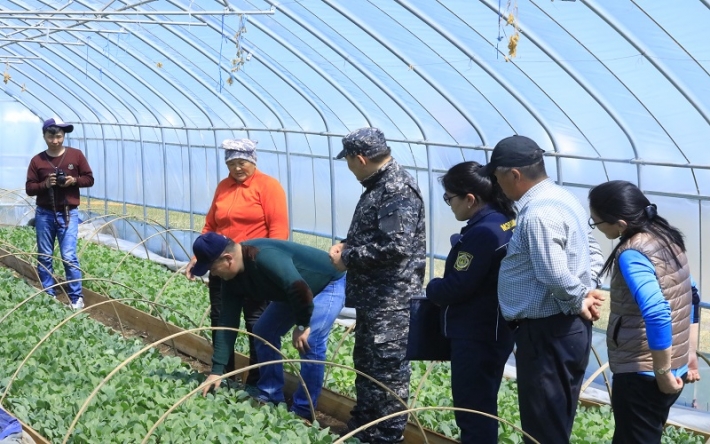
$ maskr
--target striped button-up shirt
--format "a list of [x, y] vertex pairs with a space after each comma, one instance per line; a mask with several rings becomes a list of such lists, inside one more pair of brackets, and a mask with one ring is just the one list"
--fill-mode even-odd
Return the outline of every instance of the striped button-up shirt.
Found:
[[604, 259], [587, 223], [588, 214], [575, 196], [548, 178], [529, 189], [516, 204], [518, 211], [517, 226], [507, 248], [507, 254], [501, 264], [498, 285], [499, 300], [503, 316], [509, 320], [542, 318], [558, 314], [578, 314], [581, 310], [583, 299], [591, 289], [598, 287], [599, 275]]

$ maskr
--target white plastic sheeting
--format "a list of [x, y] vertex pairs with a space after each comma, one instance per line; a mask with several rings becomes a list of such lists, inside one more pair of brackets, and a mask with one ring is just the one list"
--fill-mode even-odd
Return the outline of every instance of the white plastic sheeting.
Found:
[[[710, 163], [705, 145], [710, 137], [710, 50], [698, 26], [710, 19], [708, 0], [492, 1], [375, 0], [221, 1], [0, 1], [0, 63], [6, 63], [0, 112], [3, 148], [0, 152], [0, 187], [11, 189], [23, 187], [24, 169], [32, 154], [42, 149], [39, 121], [55, 115], [77, 126], [69, 141], [86, 152], [98, 179], [89, 196], [204, 214], [218, 180], [227, 174], [216, 146], [226, 137], [248, 137], [259, 140], [259, 168], [280, 179], [287, 189], [294, 229], [339, 237], [345, 234], [360, 188], [343, 163], [330, 160], [344, 134], [361, 126], [379, 126], [386, 134], [397, 158], [416, 175], [428, 202], [430, 254], [443, 255], [448, 251], [448, 235], [459, 228], [441, 199], [437, 176], [464, 158], [485, 163], [490, 148], [501, 138], [516, 133], [533, 137], [548, 153], [549, 174], [585, 201], [588, 187], [610, 179], [627, 179], [640, 185], [659, 206], [659, 211], [687, 234], [693, 272], [701, 283], [710, 279], [710, 266], [701, 259], [708, 250], [708, 202], [710, 198]], [[518, 26], [517, 57], [506, 60], [508, 39]], [[102, 9], [103, 15], [67, 15]], [[512, 13], [513, 25], [505, 25]]]

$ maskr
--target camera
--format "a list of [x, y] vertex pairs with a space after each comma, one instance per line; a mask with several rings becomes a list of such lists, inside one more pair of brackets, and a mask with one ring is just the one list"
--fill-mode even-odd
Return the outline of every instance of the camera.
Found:
[[56, 184], [59, 186], [63, 186], [66, 182], [66, 175], [62, 169], [57, 169], [56, 174]]

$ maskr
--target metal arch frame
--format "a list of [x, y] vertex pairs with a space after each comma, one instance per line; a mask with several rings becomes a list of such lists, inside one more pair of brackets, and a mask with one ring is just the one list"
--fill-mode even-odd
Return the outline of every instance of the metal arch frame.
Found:
[[[289, 201], [293, 202], [293, 188], [290, 165], [290, 151], [288, 141], [289, 140], [285, 139], [285, 145], [287, 168], [287, 184]], [[246, 85], [246, 83], [239, 80], [241, 84], [248, 88], [253, 95], [265, 105], [279, 121], [283, 129], [284, 127], [284, 123], [280, 113], [263, 98], [260, 93], [253, 91], [251, 87]], [[180, 34], [181, 39], [206, 57], [212, 59], [213, 57], [205, 52], [204, 50], [197, 45], [193, 43], [192, 39], [188, 40]], [[228, 108], [233, 110], [236, 115], [240, 116], [241, 112], [235, 109], [226, 99], [227, 95], [215, 94]], [[311, 102], [308, 98], [304, 96], [304, 99], [312, 105], [323, 121], [327, 131], [328, 131], [328, 125], [327, 120], [324, 115], [320, 112], [319, 108], [316, 104]], [[288, 207], [289, 219], [293, 221], [293, 209], [291, 205]], [[205, 20], [200, 20], [204, 23], [208, 24], [213, 30], [217, 30], [216, 26], [210, 24]], [[284, 111], [290, 115], [290, 111], [282, 105], [280, 105], [282, 111]], [[176, 35], [179, 35], [176, 30], [170, 29], [165, 30]], [[221, 69], [225, 69], [227, 71], [222, 65], [221, 61], [217, 61]], [[289, 84], [298, 94], [300, 92], [298, 88], [295, 88]], [[216, 144], [216, 128], [213, 132], [215, 139], [215, 146]], [[255, 113], [251, 112], [251, 115], [260, 120]], [[243, 124], [245, 123], [245, 118], [239, 117]], [[332, 151], [330, 140], [328, 141], [329, 149]], [[209, 91], [214, 91], [208, 87], [201, 82]], [[331, 185], [333, 185], [333, 177], [331, 174]], [[278, 75], [277, 71], [272, 69], [275, 75]], [[250, 109], [247, 105], [243, 104], [246, 109]], [[275, 103], [279, 103], [279, 101], [273, 98]], [[235, 100], [239, 100], [237, 98], [230, 94]], [[331, 164], [331, 170], [334, 168]], [[291, 118], [295, 121], [298, 119]]]
[[[707, 123], [710, 127], [710, 117], [700, 104], [699, 105], [678, 79], [653, 58], [648, 55], [651, 51], [643, 49], [642, 44], [625, 30], [619, 22], [606, 14], [587, 0], [579, 0], [620, 35], [625, 40], [640, 53], [640, 55], [656, 68], [661, 75], [666, 78], [671, 85], [679, 92]], [[684, 158], [688, 159], [679, 147], [679, 149]], [[644, 10], [634, 3], [639, 10]], [[659, 26], [660, 30], [664, 28]]]
[[[282, 74], [279, 70], [273, 68], [270, 63], [262, 59], [257, 55], [252, 55], [260, 60], [264, 67], [280, 78], [308, 103], [310, 103], [316, 113], [318, 113], [322, 120], [327, 133], [330, 132], [328, 121], [318, 105], [311, 99], [299, 88], [286, 78]], [[289, 201], [293, 202], [293, 189], [292, 180], [290, 172], [290, 152], [287, 138], [285, 141], [287, 168], [287, 181], [288, 185]], [[331, 189], [334, 188], [334, 166], [332, 158], [332, 142], [330, 137], [327, 137], [328, 147], [331, 159], [329, 163], [330, 173]], [[278, 112], [262, 98], [260, 93], [252, 91], [255, 96], [260, 99], [265, 106], [278, 118], [283, 128], [283, 121]], [[187, 43], [208, 58], [212, 58], [201, 49], [195, 45], [190, 41], [188, 42], [183, 36], [179, 36]], [[272, 96], [273, 101], [279, 104], [282, 110], [290, 115], [291, 113], [289, 109], [281, 104], [279, 100]], [[335, 230], [335, 218], [331, 216], [332, 236], [334, 236]], [[293, 211], [291, 206], [289, 206], [289, 218], [293, 221]], [[331, 192], [331, 206], [335, 201], [334, 193]], [[178, 31], [171, 29], [167, 29], [167, 31], [177, 35]], [[208, 24], [212, 29], [217, 30], [215, 24]], [[298, 119], [292, 118], [293, 121], [298, 123]], [[252, 80], [254, 83], [259, 84], [257, 80]], [[244, 86], [246, 83], [238, 79]], [[225, 102], [232, 110], [232, 106]], [[167, 0], [175, 6], [174, 2]], [[220, 67], [224, 69], [220, 61]], [[207, 23], [206, 19], [201, 21]], [[319, 98], [324, 103], [326, 102]], [[247, 109], [249, 108], [244, 104]]]
[[[144, 11], [123, 11], [119, 13], [114, 10], [109, 10], [104, 9], [98, 10], [79, 11], [75, 10], [55, 12], [56, 11], [39, 10], [17, 11], [4, 11], [3, 14], [33, 14], [38, 16], [38, 19], [51, 19], [51, 17], [44, 17], [44, 15], [65, 15], [72, 16], [76, 15], [80, 16], [129, 15], [143, 15]], [[221, 14], [228, 15], [266, 15], [273, 14], [273, 11], [240, 11], [230, 7], [223, 11], [204, 11], [200, 10], [190, 11], [159, 11], [151, 12], [152, 15], [182, 15], [201, 16]]]
[[[103, 107], [107, 110], [108, 114], [112, 116], [116, 121], [117, 117], [117, 114], [113, 112], [113, 108], [106, 103], [100, 98], [91, 93], [88, 94]], [[62, 70], [57, 68], [52, 62], [48, 60], [43, 61], [59, 72], [62, 72], [67, 78], [75, 83], [77, 83], [74, 78]], [[121, 98], [116, 96], [110, 89], [104, 88], [107, 92], [125, 106], [129, 113], [134, 114], [130, 107], [125, 104]], [[28, 64], [38, 71], [49, 77], [51, 77], [47, 73], [34, 62]], [[73, 60], [63, 56], [63, 60], [70, 65], [78, 69], [78, 67]], [[101, 83], [95, 78], [93, 74], [89, 75], [87, 72], [87, 77], [91, 77], [92, 81], [97, 85], [101, 87]], [[86, 91], [88, 89], [82, 84], [78, 85], [81, 89]], [[95, 108], [87, 106], [90, 109], [96, 114]], [[78, 97], [74, 92], [74, 90], [71, 90], [71, 94]], [[24, 49], [32, 54], [33, 51], [29, 49]], [[59, 82], [55, 82], [57, 85], [61, 86]], [[36, 80], [35, 84], [39, 84]], [[67, 88], [61, 88], [65, 90]]]
[[[82, 113], [77, 112], [75, 108], [60, 98], [50, 89], [42, 85], [42, 83], [38, 82], [30, 75], [23, 72], [23, 75], [34, 82], [39, 88], [45, 90], [51, 95], [55, 97], [57, 101], [64, 103], [76, 116], [80, 116]], [[19, 102], [26, 106], [32, 112], [39, 117], [42, 115], [25, 101], [20, 99], [18, 96], [5, 90], [5, 93], [9, 95]], [[40, 98], [35, 92], [28, 90], [24, 91], [33, 97], [50, 111], [52, 108], [48, 102]], [[94, 113], [95, 116], [98, 117], [92, 108], [84, 104], [81, 98], [72, 91], [68, 93], [75, 98], [78, 103], [82, 103], [90, 113]], [[38, 70], [39, 74], [48, 75], [41, 70]], [[18, 72], [22, 72], [20, 69]]]
[[[450, 34], [434, 22], [424, 13], [418, 8], [414, 6], [407, 0], [395, 0], [395, 2], [408, 11], [439, 34], [456, 48], [460, 50], [462, 49], [452, 40], [454, 40]], [[460, 74], [462, 79], [473, 89], [477, 91], [480, 96], [497, 112], [500, 117], [508, 126], [514, 132], [514, 128], [512, 124], [491, 100], [477, 87], [471, 82], [456, 68], [447, 60], [441, 58], [455, 71]], [[485, 138], [481, 135], [482, 144], [486, 146]]]
[[[382, 84], [378, 79], [374, 78], [367, 70], [363, 69], [360, 65], [353, 63], [347, 53], [324, 36], [318, 30], [306, 27], [301, 21], [295, 18], [296, 14], [285, 8], [281, 5], [276, 5], [274, 0], [263, 0], [275, 7], [299, 26], [319, 40], [348, 63], [376, 86], [396, 104], [397, 104], [404, 113], [409, 116], [419, 129], [423, 139], [426, 140], [426, 135], [422, 124], [416, 116], [391, 90], [388, 86]], [[301, 5], [304, 9], [308, 10], [305, 6]]]
[[[519, 32], [527, 36], [530, 41], [541, 51], [546, 55], [557, 65], [576, 83], [600, 106], [619, 127], [626, 136], [635, 155], [638, 159], [638, 153], [636, 147], [636, 143], [633, 137], [626, 127], [616, 115], [598, 95], [592, 92], [593, 88], [583, 79], [573, 72], [572, 68], [566, 63], [559, 58], [552, 56], [552, 50], [539, 40], [533, 32], [526, 31], [523, 27], [519, 27]], [[538, 88], [559, 110], [579, 132], [598, 155], [599, 153], [594, 146], [581, 129], [559, 104], [524, 71], [517, 66], [517, 64], [511, 61], [529, 80], [535, 84]], [[479, 0], [484, 4], [501, 18], [506, 19], [497, 8], [487, 0]], [[560, 184], [564, 182], [563, 173], [559, 158], [557, 158], [557, 182]], [[553, 147], [556, 152], [560, 152], [556, 142], [553, 139]]]
[[[108, 94], [121, 103], [122, 103], [128, 112], [133, 115], [135, 121], [138, 122], [139, 121], [131, 106], [124, 101], [121, 97], [117, 95], [109, 88], [102, 87]], [[99, 103], [100, 103], [109, 110], [109, 113], [113, 115], [115, 119], [117, 114], [112, 111], [113, 107], [109, 107], [106, 103], [99, 99]], [[101, 82], [98, 81], [93, 74], [86, 73], [86, 77], [91, 77], [95, 84], [101, 86]], [[78, 67], [73, 60], [65, 58], [64, 56], [63, 60], [78, 69]], [[41, 72], [44, 72], [44, 70], [39, 68], [36, 63], [32, 62], [31, 65], [35, 69]], [[139, 101], [141, 101], [140, 98], [135, 97], [134, 93], [130, 92], [128, 93], [133, 96]], [[32, 50], [25, 49], [29, 52]], [[124, 114], [118, 113], [122, 116]], [[90, 63], [94, 66], [93, 62]]]
[[[673, 41], [704, 73], [710, 77], [710, 73], [685, 47], [675, 38], [655, 19], [644, 9], [637, 5], [636, 0], [628, 0], [632, 3], [637, 6], [640, 12], [647, 16], [654, 24], [667, 35], [669, 39]], [[705, 4], [708, 9], [710, 9], [710, 4], [705, 0], [700, 0]]]
[[[451, 96], [449, 92], [442, 87], [439, 82], [429, 76], [425, 70], [420, 70], [414, 69], [415, 74], [419, 76], [423, 80], [447, 102], [465, 119], [478, 135], [482, 145], [488, 145], [487, 139], [481, 127], [468, 112], [463, 105], [460, 105], [457, 98]], [[445, 61], [445, 59], [432, 47], [413, 33], [397, 19], [383, 10], [371, 0], [368, 0], [370, 4], [400, 26], [432, 51], [436, 56]], [[402, 62], [407, 63], [407, 62], [398, 50], [394, 50], [394, 46], [389, 44], [385, 45], [378, 36], [374, 37], [378, 42], [394, 53]], [[396, 1], [399, 5], [419, 19], [426, 23], [421, 17], [403, 5], [401, 1]], [[451, 136], [452, 140], [456, 140], [439, 120], [430, 114], [439, 124], [443, 128], [445, 132]]]
[[[60, 90], [65, 91], [73, 97], [76, 102], [82, 104], [90, 113], [94, 114], [95, 118], [99, 118], [99, 114], [95, 108], [73, 90], [69, 90], [61, 87], [61, 84], [51, 75], [44, 70], [36, 66], [36, 63], [27, 63], [27, 65], [39, 73], [48, 77]], [[74, 112], [75, 116], [81, 116], [83, 113], [78, 112], [75, 107], [71, 106], [67, 101], [59, 97], [54, 91], [43, 85], [43, 82], [36, 81], [33, 76], [29, 75], [21, 69], [15, 69], [19, 72], [21, 72], [37, 86], [55, 97], [56, 100], [62, 103]], [[38, 95], [31, 91], [26, 89], [25, 93], [29, 93], [41, 103], [51, 110], [52, 108], [46, 100], [41, 99]], [[61, 69], [55, 67], [53, 63], [46, 61], [50, 66], [60, 72], [68, 79], [72, 80], [72, 77], [67, 74]]]
[[[349, 57], [341, 50], [335, 47], [335, 45], [322, 35], [303, 25], [301, 21], [293, 17], [298, 17], [297, 14], [288, 11], [280, 6], [276, 7], [270, 0], [265, 0], [282, 11], [284, 15], [290, 19], [296, 26], [300, 27], [310, 34], [316, 39], [320, 41], [334, 52], [345, 60], [349, 60]], [[353, 65], [356, 70], [369, 80], [375, 84], [394, 102], [414, 121], [421, 130], [421, 125], [405, 106], [400, 103], [397, 97], [390, 93], [388, 88], [379, 84], [377, 80], [368, 75], [366, 71], [355, 65]], [[362, 92], [364, 96], [370, 98], [375, 107], [379, 109], [386, 115], [386, 113], [376, 101], [372, 99], [368, 93], [355, 82], [351, 82], [353, 86]], [[342, 73], [344, 77], [349, 78], [344, 72], [331, 62], [334, 69]], [[397, 122], [389, 120], [393, 125], [398, 128]], [[283, 23], [280, 23], [283, 28], [288, 29]], [[363, 116], [369, 124], [371, 124], [367, 117]], [[303, 43], [312, 48], [312, 46], [304, 41]], [[289, 28], [289, 30], [294, 36], [295, 35]], [[328, 60], [325, 56], [324, 60]], [[314, 52], [317, 52], [314, 48]]]
[[[278, 73], [287, 71], [286, 69], [278, 70], [272, 67], [271, 61], [267, 64], [264, 60], [264, 58], [259, 56], [257, 51], [257, 53], [252, 53], [252, 57], [255, 57], [256, 59], [261, 61], [265, 68], [274, 73], [277, 77], [284, 78]], [[290, 116], [291, 116], [294, 122], [296, 122], [300, 128], [301, 125], [299, 124], [297, 119], [292, 117], [292, 113], [289, 111], [287, 107], [283, 106], [279, 100], [270, 95], [273, 99], [275, 103], [278, 103], [285, 112]], [[299, 95], [305, 98], [304, 94], [300, 92], [302, 88], [298, 88], [293, 85], [290, 81], [283, 81], [288, 85]], [[326, 102], [310, 89], [308, 89], [309, 93], [316, 97], [321, 103], [325, 104]], [[322, 107], [309, 100], [308, 101], [315, 109], [319, 109]], [[326, 108], [337, 118], [338, 114], [334, 112], [330, 107], [326, 105]], [[321, 116], [325, 123], [326, 119], [327, 120], [323, 114], [319, 111], [317, 111]], [[216, 30], [217, 30], [213, 24], [209, 24], [209, 26]], [[253, 80], [255, 84], [260, 84], [257, 80]], [[329, 132], [328, 126], [326, 123], [326, 131]], [[283, 45], [279, 40], [279, 45], [280, 44], [285, 47], [287, 45]], [[221, 62], [220, 60], [220, 68], [223, 68]], [[230, 41], [234, 41], [235, 39], [229, 38]], [[297, 53], [293, 55], [295, 55], [300, 58]], [[275, 37], [271, 36], [273, 38], [278, 41]], [[282, 121], [282, 128], [284, 128]], [[225, 71], [229, 72], [226, 68]], [[250, 22], [253, 24], [255, 22]], [[267, 88], [262, 88], [265, 90]], [[234, 98], [239, 100], [236, 97]], [[173, 3], [175, 2], [170, 2]]]
[[[26, 101], [15, 94], [4, 89], [3, 91], [5, 94], [24, 106], [32, 113], [38, 117], [41, 115], [39, 110], [36, 109], [32, 106]], [[36, 99], [38, 103], [50, 109], [45, 102], [38, 97], [33, 93], [29, 94]], [[65, 105], [70, 109], [77, 115], [79, 115], [69, 104]], [[47, 90], [50, 94], [54, 95], [53, 91]], [[41, 86], [40, 86], [42, 89], [47, 89]]]
[[[179, 112], [176, 106], [161, 93], [154, 88], [149, 84], [143, 80], [141, 76], [137, 76], [134, 72], [121, 63], [114, 59], [114, 64], [121, 67], [124, 71], [140, 82], [143, 86], [149, 90], [163, 101], [173, 112], [178, 118], [182, 120], [184, 126], [186, 126], [183, 114]], [[152, 66], [134, 55], [129, 53], [130, 58], [131, 57], [148, 68], [164, 81], [172, 86], [178, 91], [182, 90], [170, 80], [160, 73]], [[195, 105], [195, 107], [204, 113], [210, 123], [212, 123], [208, 113], [204, 111], [200, 105], [195, 102], [191, 97], [185, 95], [187, 99]], [[131, 34], [142, 41], [144, 40], [139, 34], [132, 30], [131, 29]], [[79, 0], [76, 2], [84, 6], [88, 7], [83, 1]], [[96, 45], [87, 43], [92, 49], [96, 50]], [[158, 113], [163, 119], [167, 120], [163, 113]], [[114, 42], [107, 40], [110, 44], [114, 44]], [[156, 113], [152, 113], [155, 117]], [[110, 55], [105, 57], [110, 58]]]
[[[338, 5], [334, 5], [332, 0], [322, 0], [322, 2], [344, 17], [344, 18], [380, 44], [396, 57], [404, 63], [407, 63], [393, 47], [384, 44], [385, 40], [380, 34], [364, 24], [358, 23], [350, 16]], [[440, 122], [430, 114], [426, 107], [414, 96], [398, 81], [393, 78], [388, 71], [383, 68], [377, 63], [373, 61], [373, 65], [378, 67], [384, 73], [397, 85], [404, 91], [419, 105], [421, 109], [432, 117], [434, 121], [440, 124]], [[424, 125], [419, 124], [424, 141], [428, 139], [424, 130]], [[348, 62], [354, 65], [353, 59], [348, 57]], [[348, 41], [352, 46], [357, 46], [344, 37], [344, 40]], [[444, 127], [442, 129], [451, 136], [448, 130]], [[419, 117], [415, 120], [419, 123]], [[456, 138], [451, 137], [453, 141]]]
[[[338, 54], [352, 66], [368, 79], [380, 88], [382, 92], [392, 99], [400, 108], [404, 113], [408, 115], [417, 126], [424, 140], [428, 139], [423, 125], [417, 116], [413, 114], [405, 104], [401, 103], [401, 100], [394, 95], [390, 88], [369, 74], [369, 72], [363, 69], [349, 57], [345, 56], [342, 50], [319, 33], [306, 27], [298, 20], [293, 19], [292, 14], [283, 8], [278, 8], [286, 15], [304, 29], [320, 40], [332, 50]], [[430, 145], [425, 145], [427, 159], [428, 177], [428, 188], [431, 196], [434, 189], [431, 154]], [[434, 242], [434, 236], [435, 224], [433, 223], [434, 205], [434, 200], [429, 198], [429, 241]], [[325, 3], [355, 25], [367, 33], [368, 31], [359, 24], [354, 22], [338, 8], [334, 7], [328, 0], [324, 0]], [[430, 276], [433, 277], [434, 269], [434, 258], [433, 254], [434, 248], [432, 248], [429, 254], [430, 270]], [[331, 216], [333, 227], [331, 238], [335, 238], [335, 207], [333, 207]], [[416, 156], [413, 155], [412, 158], [416, 167]], [[273, 6], [272, 0], [264, 0]], [[302, 5], [306, 10], [311, 11]]]
[[[412, 111], [385, 85], [357, 64], [352, 61], [348, 56], [344, 54], [344, 51], [316, 30], [307, 28], [300, 20], [294, 19], [294, 14], [289, 9], [274, 5], [273, 0], [266, 0], [267, 2], [281, 11], [303, 29], [310, 33], [346, 61], [374, 84], [379, 87], [381, 91], [397, 104], [404, 113], [409, 116], [418, 128], [424, 140], [426, 140], [426, 133], [423, 125]], [[429, 170], [429, 189], [433, 192], [433, 174], [431, 174], [431, 156], [429, 147], [427, 145], [426, 149], [427, 159], [427, 163]], [[331, 212], [332, 231], [331, 238], [335, 240], [335, 206], [333, 206]], [[433, 200], [430, 198], [429, 211], [430, 217], [433, 217]], [[432, 223], [430, 223], [430, 242], [434, 239], [433, 232], [434, 228]], [[331, 154], [331, 178], [334, 171], [332, 156]], [[434, 256], [430, 255], [430, 265], [433, 265]], [[430, 266], [430, 274], [433, 273], [433, 266]], [[414, 163], [416, 164], [416, 156], [413, 156]], [[331, 193], [331, 200], [334, 199], [333, 193]], [[330, 136], [329, 139], [329, 150], [330, 148]], [[305, 10], [311, 11], [303, 6]]]
[[[146, 82], [139, 76], [137, 76], [130, 70], [122, 64], [116, 64], [119, 65], [141, 83], [164, 101], [167, 106], [181, 119], [185, 128], [185, 118], [178, 110], [174, 103], [165, 97]], [[173, 87], [177, 92], [181, 92], [182, 88], [175, 84], [174, 81], [162, 74], [155, 67], [132, 54], [128, 54], [135, 60], [146, 67], [165, 82]], [[214, 125], [209, 113], [204, 110], [202, 106], [198, 103], [189, 95], [182, 92], [183, 96], [205, 115], [207, 121]], [[131, 34], [140, 40], [145, 44], [163, 55], [165, 53], [153, 45], [147, 42], [145, 38], [140, 35], [142, 34], [131, 29]], [[83, 0], [74, 0], [79, 4], [89, 8]], [[176, 63], [176, 65], [182, 68], [189, 73], [190, 71], [185, 69], [182, 65]], [[109, 39], [109, 43], [112, 43]]]
[[[695, 63], [706, 75], [710, 77], [710, 72], [693, 56], [686, 49], [683, 45], [679, 42], [644, 9], [637, 5], [635, 0], [629, 0], [635, 5], [636, 5], [640, 12], [647, 16], [653, 23], [657, 25], [660, 30], [661, 30]], [[700, 189], [697, 178], [694, 171], [691, 171], [695, 182], [698, 193], [700, 193]], [[689, 162], [689, 158], [677, 143], [676, 146], [683, 157]], [[668, 134], [664, 127], [659, 122], [659, 126]], [[710, 9], [710, 5], [704, 2], [706, 6]], [[671, 138], [669, 134], [669, 139], [674, 140]]]
[[[637, 95], [617, 76], [615, 72], [608, 67], [602, 60], [597, 57], [595, 53], [590, 50], [561, 24], [557, 20], [553, 18], [543, 9], [536, 4], [534, 0], [530, 0], [532, 4], [536, 7], [551, 20], [567, 33], [567, 35], [573, 39], [607, 70], [629, 93], [633, 97], [636, 99], [640, 106], [646, 110], [651, 118], [657, 122], [659, 126], [666, 134], [676, 147], [680, 148], [675, 141], [665, 128]], [[635, 158], [639, 158], [639, 154], [636, 146], [632, 143], [631, 148], [634, 153]]]
[[[329, 132], [329, 125], [327, 119], [318, 105], [309, 97], [281, 73], [271, 67], [271, 64], [261, 59], [261, 62], [264, 66], [273, 71], [274, 75], [280, 78], [308, 103], [310, 103], [314, 110], [322, 119], [326, 132]], [[291, 174], [290, 161], [291, 156], [288, 142], [286, 138], [287, 179], [289, 198], [289, 202], [293, 202], [293, 187]], [[331, 201], [333, 201], [333, 195], [332, 191], [334, 187], [334, 168], [333, 151], [330, 137], [328, 137], [328, 147], [330, 156], [330, 168], [331, 174], [330, 178], [331, 186]], [[293, 222], [293, 205], [288, 205], [289, 220]], [[331, 214], [331, 225], [335, 229], [335, 219]], [[333, 207], [331, 212], [335, 211], [335, 207]], [[280, 101], [276, 100], [277, 104]]]
[[[526, 37], [556, 64], [575, 82], [587, 93], [589, 97], [597, 103], [616, 124], [619, 128], [626, 136], [636, 159], [639, 157], [637, 148], [637, 144], [631, 132], [623, 121], [606, 101], [600, 95], [595, 92], [596, 88], [591, 85], [579, 75], [575, 73], [573, 68], [561, 58], [552, 56], [553, 51], [544, 44], [540, 42], [535, 33], [527, 31], [520, 27], [520, 33], [526, 35]], [[589, 144], [590, 147], [599, 155], [601, 155], [582, 130], [575, 122], [553, 98], [545, 94], [565, 116], [579, 132]], [[540, 10], [554, 23], [566, 32], [567, 30], [551, 17], [536, 4], [534, 0], [530, 0], [531, 4]], [[558, 183], [563, 183], [561, 166], [558, 162]], [[608, 180], [608, 173], [606, 170], [606, 166], [602, 161], [602, 166]], [[589, 50], [577, 40], [575, 39], [576, 42], [591, 54]], [[596, 58], [594, 54], [591, 55]]]
[[[163, 28], [167, 31], [181, 38], [184, 43], [188, 45], [208, 59], [219, 65], [224, 71], [229, 72], [227, 68], [223, 67], [221, 61], [209, 54], [200, 46], [194, 42], [202, 39], [188, 38], [176, 30], [171, 28]], [[224, 93], [217, 94], [212, 86], [206, 85], [204, 81], [199, 82], [206, 90], [212, 94], [229, 109], [245, 124], [246, 120], [242, 115], [242, 111], [235, 108], [229, 101]], [[279, 114], [262, 98], [260, 94], [244, 82], [240, 82], [251, 93], [267, 108], [271, 111], [274, 116], [278, 119], [283, 128], [283, 120]], [[235, 100], [244, 105], [245, 109], [250, 111], [250, 115], [258, 121], [261, 120], [258, 115], [251, 111], [248, 106], [234, 96], [230, 94]], [[218, 28], [203, 19], [197, 19], [217, 32]], [[184, 6], [176, 4], [174, 1], [168, 0], [167, 1], [177, 7]], [[194, 65], [206, 75], [206, 71], [202, 70], [199, 66]], [[210, 80], [214, 80], [208, 75], [207, 76]], [[222, 119], [225, 124], [229, 123]], [[186, 73], [190, 71], [185, 68]]]
[[[346, 90], [329, 74], [305, 57], [302, 52], [289, 43], [283, 38], [274, 33], [257, 21], [254, 21], [249, 23], [273, 39], [280, 44], [310, 68], [317, 73], [329, 84], [335, 89], [342, 94], [345, 99], [357, 110], [361, 113], [368, 125], [372, 125], [372, 121], [367, 111], [363, 109], [356, 99]], [[316, 53], [318, 52], [309, 44], [301, 39], [296, 35], [292, 33], [294, 37], [299, 39], [305, 46], [307, 46]], [[375, 103], [378, 108], [380, 107]]]
[[[182, 119], [182, 115], [177, 110], [171, 103], [171, 102], [164, 98], [163, 95], [145, 82], [143, 82], [141, 77], [136, 75], [136, 74], [126, 67], [121, 62], [114, 60], [114, 64], [118, 66], [137, 80], [149, 90], [164, 101], [169, 108]], [[106, 74], [118, 85], [119, 85], [127, 92], [139, 102], [145, 106], [146, 110], [150, 112], [156, 120], [157, 123], [161, 121], [158, 116], [164, 117], [163, 115], [146, 102], [137, 94], [132, 92], [132, 88], [127, 87], [123, 82], [117, 81], [111, 74]], [[85, 43], [94, 50], [98, 52], [95, 44]], [[76, 56], [80, 55], [77, 52], [66, 49], [72, 52]], [[80, 69], [75, 63], [71, 62], [77, 69]], [[17, 1], [11, 0], [13, 3], [17, 4]], [[95, 66], [94, 62], [91, 62], [92, 66]], [[74, 82], [79, 84], [81, 87], [81, 82]], [[99, 85], [102, 83], [94, 81]], [[112, 96], [113, 93], [109, 92]], [[72, 60], [70, 59], [65, 59], [66, 60]], [[109, 40], [110, 43], [113, 43]], [[129, 111], [130, 107], [128, 107]]]
[[[545, 120], [520, 92], [503, 78], [497, 75], [493, 68], [483, 61], [478, 59], [469, 47], [454, 36], [443, 30], [439, 30], [440, 33], [473, 62], [475, 63], [515, 99], [531, 116], [540, 126], [548, 136], [553, 145], [553, 149], [557, 150], [557, 144], [551, 128], [547, 125]], [[447, 11], [460, 20], [464, 25], [470, 29], [493, 48], [496, 47], [467, 22], [462, 19], [451, 10], [443, 6]], [[525, 72], [513, 62], [510, 62], [520, 71], [522, 75], [529, 79], [532, 84], [539, 87]], [[540, 88], [541, 92], [546, 95], [544, 91]], [[496, 15], [499, 15], [496, 9]]]

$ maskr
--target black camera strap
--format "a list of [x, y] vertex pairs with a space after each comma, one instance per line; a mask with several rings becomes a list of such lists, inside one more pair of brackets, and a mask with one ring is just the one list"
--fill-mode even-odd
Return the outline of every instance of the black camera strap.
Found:
[[[48, 150], [45, 150], [45, 160], [51, 165], [56, 175], [62, 165], [67, 151], [67, 147], [63, 147], [64, 150], [61, 156], [57, 165], [54, 165], [50, 159], [51, 156], [49, 155]], [[52, 208], [56, 218], [56, 205], [55, 198], [54, 187], [49, 187], [48, 192], [49, 196], [52, 202]], [[69, 218], [68, 211], [67, 207], [66, 196], [64, 192], [61, 193], [64, 199], [63, 206], [66, 225], [68, 228]]]

